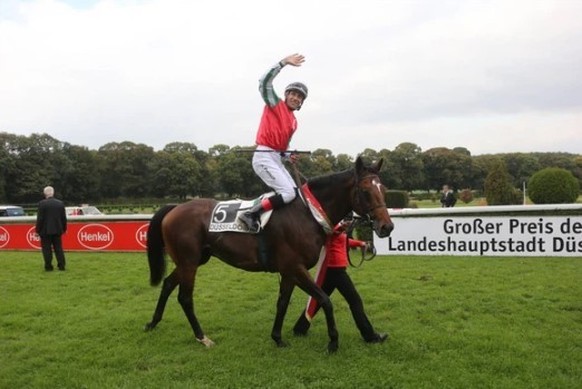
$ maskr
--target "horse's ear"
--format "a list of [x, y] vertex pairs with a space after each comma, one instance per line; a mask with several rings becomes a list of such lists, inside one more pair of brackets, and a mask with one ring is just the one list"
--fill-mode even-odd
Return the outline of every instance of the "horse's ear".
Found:
[[382, 157], [380, 160], [375, 163], [372, 167], [376, 172], [379, 172], [383, 164], [384, 160]]
[[362, 172], [364, 168], [364, 164], [362, 159], [361, 156], [358, 156], [355, 163], [356, 163], [356, 172], [358, 175]]

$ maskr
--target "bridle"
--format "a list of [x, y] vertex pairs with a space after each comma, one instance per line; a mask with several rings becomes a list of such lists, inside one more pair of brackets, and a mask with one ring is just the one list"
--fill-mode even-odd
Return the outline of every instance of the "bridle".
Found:
[[361, 206], [364, 203], [368, 201], [365, 197], [369, 192], [364, 190], [359, 186], [363, 181], [369, 179], [373, 181], [376, 179], [379, 182], [375, 184], [379, 190], [381, 183], [378, 176], [373, 174], [365, 176], [361, 178], [356, 177], [356, 183], [354, 203], [359, 205], [358, 208], [363, 209], [363, 211], [359, 216], [366, 216], [370, 221], [374, 219], [372, 215], [373, 211], [379, 208], [386, 208], [385, 202], [367, 207], [367, 209]]
[[363, 217], [358, 216], [354, 216], [352, 221], [348, 227], [345, 232], [347, 234], [346, 245], [346, 250], [348, 261], [351, 267], [358, 268], [362, 266], [365, 261], [370, 261], [375, 258], [376, 254], [376, 248], [372, 245], [369, 251], [366, 247], [361, 248], [361, 256], [357, 265], [352, 262], [350, 254], [349, 240], [352, 236], [353, 230], [358, 226], [367, 226], [372, 224], [372, 221], [369, 216]]

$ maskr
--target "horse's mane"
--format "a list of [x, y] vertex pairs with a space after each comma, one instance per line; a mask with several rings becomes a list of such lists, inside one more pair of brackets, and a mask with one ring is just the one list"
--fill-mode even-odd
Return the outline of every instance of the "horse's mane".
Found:
[[351, 168], [352, 169], [345, 170], [340, 172], [328, 174], [311, 178], [307, 181], [310, 188], [316, 190], [321, 188], [328, 187], [332, 184], [336, 183], [337, 181], [341, 181], [346, 180], [355, 174], [355, 169]]
[[[316, 190], [321, 188], [328, 187], [334, 184], [338, 181], [343, 181], [348, 180], [356, 175], [355, 170], [357, 168], [351, 168], [346, 170], [342, 171], [314, 177], [315, 178], [309, 178], [307, 182], [310, 188]], [[378, 174], [378, 169], [375, 164], [370, 166], [362, 166], [363, 171], [376, 175]], [[367, 175], [366, 174], [362, 174], [360, 178]]]

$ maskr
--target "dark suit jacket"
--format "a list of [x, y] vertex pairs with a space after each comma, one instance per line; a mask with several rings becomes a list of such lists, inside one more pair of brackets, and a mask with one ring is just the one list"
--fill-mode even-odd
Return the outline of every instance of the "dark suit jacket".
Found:
[[441, 202], [443, 208], [444, 207], [452, 207], [455, 205], [456, 201], [456, 199], [451, 191], [446, 192], [448, 193], [442, 194], [440, 202]]
[[54, 235], [61, 235], [67, 231], [67, 221], [65, 209], [63, 202], [53, 197], [40, 201], [38, 208], [36, 227], [36, 231], [39, 236]]

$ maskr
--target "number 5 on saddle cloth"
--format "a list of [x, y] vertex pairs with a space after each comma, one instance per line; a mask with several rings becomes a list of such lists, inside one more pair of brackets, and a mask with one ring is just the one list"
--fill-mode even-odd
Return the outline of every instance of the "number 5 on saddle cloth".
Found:
[[238, 219], [238, 215], [251, 208], [258, 203], [264, 198], [269, 197], [275, 194], [273, 191], [269, 193], [266, 193], [253, 200], [244, 200], [238, 199], [219, 202], [212, 211], [208, 230], [211, 232], [226, 232], [257, 233], [261, 231], [267, 223], [272, 214], [272, 210], [262, 213], [260, 218], [261, 228], [257, 231], [250, 231], [248, 227]]

